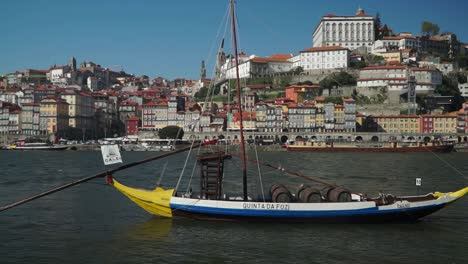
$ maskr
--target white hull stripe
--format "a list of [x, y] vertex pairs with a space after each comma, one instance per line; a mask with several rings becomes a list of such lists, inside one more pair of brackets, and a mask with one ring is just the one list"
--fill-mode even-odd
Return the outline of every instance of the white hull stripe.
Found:
[[387, 206], [375, 206], [374, 202], [327, 203], [262, 203], [235, 201], [224, 201], [202, 200], [173, 197], [171, 200], [171, 209], [194, 213], [231, 216], [272, 217], [319, 217], [342, 216], [361, 216], [381, 214], [382, 215], [397, 213], [409, 213], [443, 206], [445, 202], [437, 200], [413, 203], [398, 203]]

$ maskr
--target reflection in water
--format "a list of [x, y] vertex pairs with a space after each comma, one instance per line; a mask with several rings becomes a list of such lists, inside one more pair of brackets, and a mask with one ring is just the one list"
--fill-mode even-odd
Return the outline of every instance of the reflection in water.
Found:
[[119, 234], [119, 239], [122, 239], [138, 241], [138, 240], [143, 241], [149, 241], [166, 239], [168, 235], [171, 230], [173, 219], [156, 217], [152, 217], [143, 223], [140, 223], [133, 226], [128, 227], [122, 234]]

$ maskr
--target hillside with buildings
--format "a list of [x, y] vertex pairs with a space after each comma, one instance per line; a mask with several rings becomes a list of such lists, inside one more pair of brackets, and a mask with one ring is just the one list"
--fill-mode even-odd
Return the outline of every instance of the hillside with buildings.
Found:
[[[461, 42], [454, 33], [423, 32], [418, 35], [407, 32], [394, 33], [388, 25], [382, 26], [379, 17], [374, 18], [359, 8], [355, 14], [348, 16], [329, 14], [322, 17], [312, 32], [312, 45], [292, 54], [273, 54], [265, 57], [240, 53], [238, 57], [239, 73], [242, 80], [242, 99], [244, 128], [261, 140], [278, 142], [283, 135], [305, 138], [317, 138], [319, 134], [335, 134], [352, 140], [355, 133], [365, 132], [405, 135], [426, 134], [432, 136], [468, 132], [468, 104], [463, 103], [468, 96], [468, 84], [466, 78], [468, 44]], [[229, 88], [234, 86], [236, 57], [219, 50], [217, 57], [216, 74], [209, 80], [206, 75], [205, 62], [201, 64], [200, 78], [196, 80], [181, 78], [171, 80], [161, 77], [136, 76], [126, 73], [120, 65], [104, 67], [92, 62], [81, 62], [78, 68], [76, 60], [73, 56], [68, 64], [52, 66], [46, 69], [30, 69], [4, 74], [0, 84], [0, 133], [5, 141], [9, 136], [31, 136], [64, 138], [81, 140], [127, 135], [138, 135], [142, 137], [156, 137], [159, 130], [167, 126], [183, 127], [187, 138], [205, 139], [215, 135], [239, 130], [238, 102], [234, 100]], [[208, 95], [214, 95], [213, 100], [204, 100]]]

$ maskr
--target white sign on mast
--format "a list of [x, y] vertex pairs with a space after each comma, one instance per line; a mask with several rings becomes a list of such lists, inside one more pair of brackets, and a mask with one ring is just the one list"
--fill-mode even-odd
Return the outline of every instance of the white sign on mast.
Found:
[[120, 153], [118, 145], [102, 145], [101, 147], [101, 151], [103, 159], [105, 165], [109, 165], [118, 163], [122, 163], [122, 159]]

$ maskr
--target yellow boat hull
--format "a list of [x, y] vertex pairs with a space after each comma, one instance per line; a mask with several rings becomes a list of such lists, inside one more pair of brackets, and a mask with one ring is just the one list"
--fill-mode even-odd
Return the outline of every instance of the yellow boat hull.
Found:
[[174, 189], [166, 190], [160, 187], [153, 190], [148, 190], [132, 188], [126, 186], [120, 183], [114, 179], [109, 182], [118, 190], [125, 195], [131, 200], [148, 212], [155, 215], [166, 217], [172, 217], [172, 211], [170, 207], [170, 200], [173, 194]]

